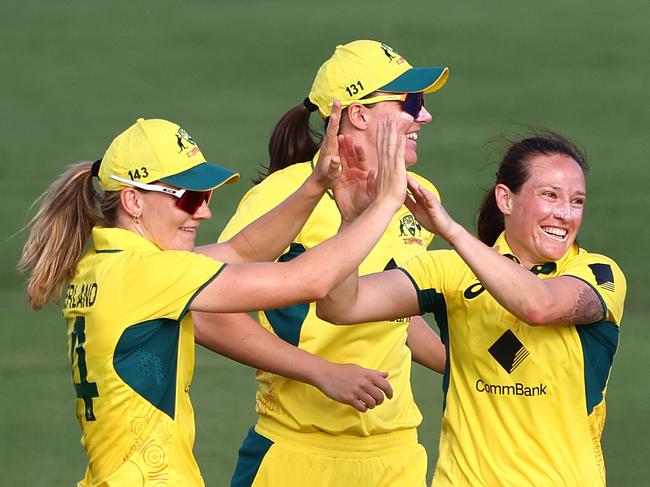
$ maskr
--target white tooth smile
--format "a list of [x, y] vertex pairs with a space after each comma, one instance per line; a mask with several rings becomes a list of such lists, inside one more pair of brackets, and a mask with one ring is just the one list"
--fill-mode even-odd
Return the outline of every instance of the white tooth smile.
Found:
[[542, 227], [542, 230], [548, 235], [559, 240], [565, 240], [567, 236], [568, 233], [566, 229], [559, 228], [553, 227]]
[[406, 138], [412, 140], [417, 140], [418, 136], [418, 134], [416, 133], [408, 133], [410, 134], [406, 134]]
[[180, 230], [182, 231], [194, 233], [196, 232], [196, 228], [190, 227], [181, 227]]

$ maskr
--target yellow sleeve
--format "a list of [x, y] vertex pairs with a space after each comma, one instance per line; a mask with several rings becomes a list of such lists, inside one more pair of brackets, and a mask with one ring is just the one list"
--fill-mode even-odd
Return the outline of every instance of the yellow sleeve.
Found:
[[203, 255], [182, 251], [161, 251], [163, 252], [145, 253], [133, 256], [124, 275], [123, 290], [123, 301], [126, 313], [133, 317], [132, 322], [140, 322], [150, 319], [158, 318], [181, 319], [186, 313], [189, 305], [196, 295], [220, 273], [226, 265]]
[[417, 255], [408, 260], [400, 269], [409, 277], [416, 290], [421, 314], [437, 311], [440, 300], [444, 295], [449, 287], [448, 277], [455, 274], [454, 269], [456, 265], [453, 260], [458, 260], [454, 252], [449, 250], [435, 250]]
[[606, 309], [606, 320], [620, 325], [622, 318], [627, 287], [626, 279], [619, 266], [611, 259], [603, 255], [584, 252], [570, 260], [566, 268], [561, 270], [560, 275], [568, 275], [576, 277], [590, 284], [600, 297]]

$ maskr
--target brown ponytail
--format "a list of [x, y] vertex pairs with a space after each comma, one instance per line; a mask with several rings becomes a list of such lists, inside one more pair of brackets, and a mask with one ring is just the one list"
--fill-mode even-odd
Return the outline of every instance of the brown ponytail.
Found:
[[322, 137], [312, 129], [309, 123], [310, 111], [302, 102], [288, 111], [277, 123], [272, 134], [268, 146], [270, 164], [255, 182], [259, 183], [268, 175], [274, 172], [297, 163], [311, 160], [319, 149]]
[[[90, 162], [83, 162], [72, 166], [57, 179], [35, 202], [41, 201], [41, 207], [28, 225], [31, 229], [20, 260], [17, 266], [20, 271], [29, 273], [27, 289], [30, 305], [35, 309], [40, 309], [54, 296], [57, 301], [65, 284], [73, 277], [76, 265], [85, 247], [93, 226], [100, 224], [109, 224], [114, 221], [119, 203], [119, 192], [110, 192], [101, 197], [93, 186]], [[102, 207], [102, 212], [97, 208]]]
[[481, 241], [487, 245], [492, 246], [498, 237], [504, 229], [504, 222], [503, 215], [500, 211], [496, 202], [495, 192], [496, 184], [490, 190], [486, 191], [480, 208], [478, 213], [477, 230], [478, 236]]

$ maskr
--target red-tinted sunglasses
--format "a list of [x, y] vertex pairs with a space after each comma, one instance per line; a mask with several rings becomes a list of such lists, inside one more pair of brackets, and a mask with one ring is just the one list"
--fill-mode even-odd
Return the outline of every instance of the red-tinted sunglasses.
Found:
[[195, 214], [204, 202], [209, 203], [213, 190], [201, 191], [195, 191], [184, 189], [178, 189], [160, 185], [143, 183], [127, 179], [112, 175], [111, 178], [130, 186], [136, 187], [143, 190], [161, 192], [173, 196], [177, 198], [175, 205], [180, 209], [191, 215]]
[[176, 206], [180, 209], [191, 215], [194, 215], [202, 205], [205, 202], [209, 204], [212, 194], [212, 190], [208, 191], [198, 191], [184, 190], [184, 193], [179, 197], [175, 203]]

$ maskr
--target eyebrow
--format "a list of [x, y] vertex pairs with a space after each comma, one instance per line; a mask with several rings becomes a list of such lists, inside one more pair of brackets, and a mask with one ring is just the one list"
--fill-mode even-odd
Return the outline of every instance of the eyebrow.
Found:
[[[561, 186], [549, 184], [542, 184], [538, 186], [538, 189], [545, 188], [543, 187], [548, 187], [558, 191], [561, 191], [563, 188]], [[575, 194], [583, 196], [587, 196], [585, 191], [577, 191]]]

